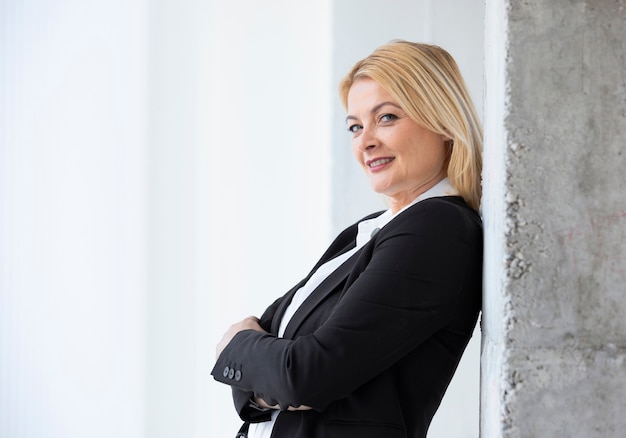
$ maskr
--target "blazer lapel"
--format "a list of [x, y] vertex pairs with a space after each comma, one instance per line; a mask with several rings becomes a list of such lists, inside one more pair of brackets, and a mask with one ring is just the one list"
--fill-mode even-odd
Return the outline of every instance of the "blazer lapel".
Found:
[[296, 291], [302, 287], [306, 282], [310, 276], [301, 281], [289, 291], [285, 295], [278, 307], [272, 319], [271, 328], [271, 333], [277, 336], [279, 329], [280, 325], [284, 314], [288, 306], [291, 302]]
[[329, 294], [333, 293], [343, 280], [347, 278], [352, 269], [357, 258], [362, 248], [349, 258], [324, 280], [306, 299], [298, 309], [293, 316], [285, 329], [284, 338], [289, 339], [293, 339], [294, 334], [307, 317]]
[[[354, 247], [354, 238], [351, 238], [342, 248], [334, 253], [328, 254], [328, 251], [318, 262], [305, 279], [304, 279], [289, 291], [285, 294], [284, 298], [277, 309], [272, 320], [271, 327], [271, 332], [274, 334], [278, 334], [279, 328], [284, 314], [288, 306], [291, 302], [295, 293], [303, 286], [304, 286], [316, 270], [323, 264], [329, 260], [342, 254], [348, 251]], [[350, 261], [348, 259], [339, 269], [329, 276], [330, 279], [333, 275], [343, 266]], [[326, 282], [327, 278], [318, 288]]]

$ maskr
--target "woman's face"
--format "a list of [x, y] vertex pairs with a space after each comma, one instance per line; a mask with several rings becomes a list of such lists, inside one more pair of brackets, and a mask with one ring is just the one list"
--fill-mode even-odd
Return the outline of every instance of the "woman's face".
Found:
[[444, 136], [432, 132], [420, 126], [409, 117], [389, 94], [372, 79], [359, 79], [353, 83], [348, 94], [347, 105], [348, 114], [346, 121], [349, 130], [352, 134], [352, 145], [353, 153], [368, 177], [374, 191], [386, 195], [390, 198], [392, 211], [396, 212], [413, 201], [418, 196], [433, 186], [445, 177], [446, 149]]

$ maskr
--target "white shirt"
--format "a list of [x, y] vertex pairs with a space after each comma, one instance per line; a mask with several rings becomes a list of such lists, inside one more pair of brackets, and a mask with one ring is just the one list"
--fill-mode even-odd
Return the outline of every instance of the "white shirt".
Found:
[[[331, 274], [370, 240], [375, 229], [381, 229], [394, 218], [411, 206], [423, 200], [434, 197], [451, 196], [458, 194], [447, 178], [444, 179], [418, 197], [408, 205], [394, 214], [389, 210], [374, 218], [359, 222], [356, 240], [356, 246], [350, 250], [328, 261], [319, 267], [312, 275], [305, 285], [300, 288], [294, 295], [281, 320], [278, 337], [283, 337], [286, 327], [297, 310], [310, 294]], [[275, 410], [272, 414], [270, 421], [250, 424], [248, 438], [270, 438], [279, 410]]]

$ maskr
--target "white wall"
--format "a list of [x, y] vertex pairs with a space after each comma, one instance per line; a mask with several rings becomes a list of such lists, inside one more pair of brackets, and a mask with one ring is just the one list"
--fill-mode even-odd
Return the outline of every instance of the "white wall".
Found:
[[145, 313], [147, 240], [144, 226], [147, 222], [145, 77], [147, 8], [143, 1], [111, 0], [94, 2], [72, 1], [23, 0], [0, 2], [0, 436], [4, 438], [41, 437], [141, 437], [144, 429]]
[[209, 373], [213, 367], [215, 346], [230, 325], [251, 314], [258, 315], [275, 299], [303, 277], [327, 244], [330, 225], [329, 202], [329, 55], [330, 39], [328, 5], [325, 1], [307, 5], [283, 1], [239, 1], [206, 3], [200, 0], [153, 3], [151, 11], [150, 113], [151, 183], [152, 187], [150, 281], [148, 304], [147, 437], [216, 437], [233, 435], [241, 423], [232, 406], [230, 387], [214, 382]]
[[[230, 436], [239, 424], [232, 408], [228, 387], [215, 383], [209, 375], [217, 342], [230, 323], [260, 311], [304, 275], [338, 229], [382, 205], [352, 162], [336, 92], [338, 78], [357, 60], [380, 44], [396, 37], [441, 43], [458, 59], [478, 103], [481, 98], [482, 3], [429, 2], [318, 1], [308, 4], [285, 1], [115, 0], [7, 0], [0, 8], [0, 341], [0, 437], [171, 437]], [[475, 342], [459, 379], [451, 389], [462, 397], [447, 396], [429, 437], [477, 437], [478, 358]]]
[[329, 40], [329, 4], [320, 1], [307, 7], [282, 1], [213, 3], [199, 0], [135, 2], [27, 1], [2, 2], [0, 29], [0, 124], [1, 287], [0, 292], [0, 437], [197, 437], [230, 435], [238, 426], [227, 389], [210, 378], [216, 343], [230, 323], [262, 309], [306, 273], [329, 239]]

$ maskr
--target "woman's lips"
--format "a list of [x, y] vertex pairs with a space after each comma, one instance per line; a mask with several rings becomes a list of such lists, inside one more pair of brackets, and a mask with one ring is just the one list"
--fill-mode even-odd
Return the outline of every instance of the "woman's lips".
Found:
[[386, 157], [384, 158], [377, 158], [370, 160], [367, 161], [366, 164], [371, 170], [377, 170], [383, 167], [390, 162], [394, 160], [394, 157]]

